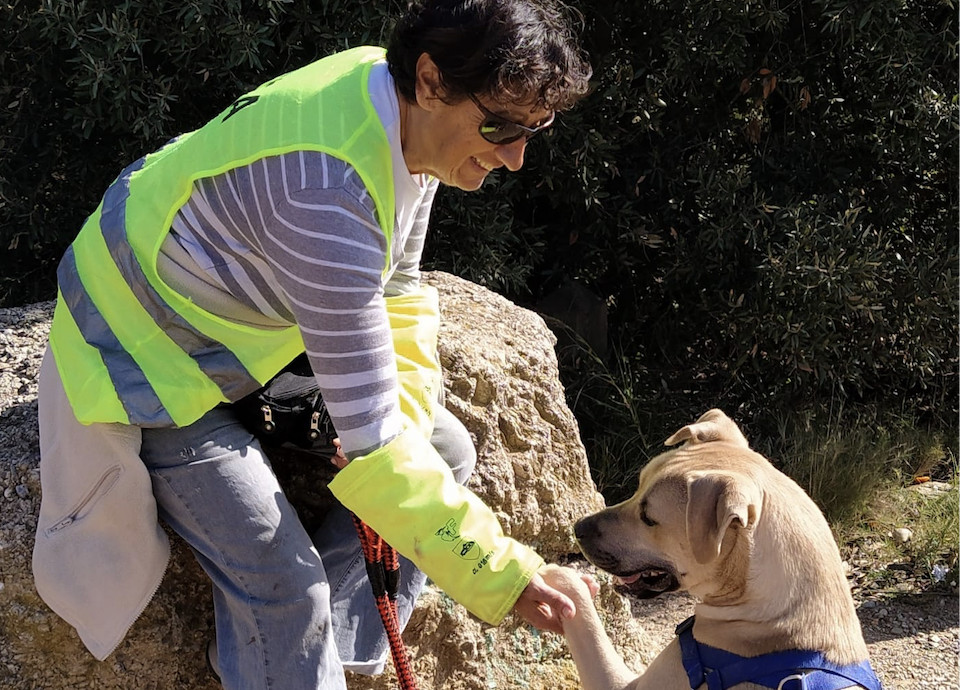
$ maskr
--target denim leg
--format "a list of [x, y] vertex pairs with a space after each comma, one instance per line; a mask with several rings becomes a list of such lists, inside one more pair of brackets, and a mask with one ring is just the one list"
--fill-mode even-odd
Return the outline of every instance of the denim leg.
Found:
[[319, 556], [292, 506], [288, 503], [261, 448], [229, 410], [217, 407], [192, 425], [177, 429], [144, 429], [141, 456], [150, 473], [161, 516], [188, 543], [213, 583], [219, 666], [223, 687], [229, 690], [309, 690], [345, 688], [345, 678], [337, 654], [331, 623], [328, 579]]
[[[334, 634], [341, 661], [345, 670], [372, 675], [383, 671], [389, 646], [366, 573], [364, 560], [355, 527], [348, 511], [337, 503], [314, 535], [314, 541], [326, 567], [331, 585], [331, 604]], [[456, 480], [462, 484], [468, 480], [476, 464], [476, 452], [468, 432], [454, 415], [442, 407], [438, 407], [431, 443], [453, 471]], [[401, 555], [397, 604], [400, 627], [404, 628], [412, 613], [416, 600], [425, 584], [427, 576], [410, 561]]]

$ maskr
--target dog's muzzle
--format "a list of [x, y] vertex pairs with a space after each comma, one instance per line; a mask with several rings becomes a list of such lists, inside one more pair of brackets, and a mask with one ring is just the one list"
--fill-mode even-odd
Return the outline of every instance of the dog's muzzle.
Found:
[[620, 591], [625, 591], [634, 596], [645, 599], [654, 597], [667, 592], [676, 591], [679, 587], [679, 581], [673, 571], [655, 567], [645, 569], [626, 576], [617, 575], [619, 581], [614, 588]]
[[644, 562], [632, 562], [631, 554], [615, 553], [605, 547], [603, 532], [598, 523], [598, 518], [602, 513], [589, 516], [578, 521], [573, 528], [577, 543], [582, 553], [589, 562], [618, 578], [615, 588], [619, 591], [626, 592], [639, 598], [653, 598], [663, 593], [677, 590], [680, 585], [676, 569], [671, 563], [661, 559], [654, 559]]

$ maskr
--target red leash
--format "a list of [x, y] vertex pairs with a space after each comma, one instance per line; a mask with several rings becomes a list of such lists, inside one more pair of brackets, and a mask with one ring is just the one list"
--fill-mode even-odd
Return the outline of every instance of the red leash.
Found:
[[402, 638], [397, 613], [397, 592], [399, 584], [399, 559], [396, 551], [388, 544], [371, 528], [360, 520], [356, 515], [352, 515], [355, 524], [366, 563], [366, 568], [376, 604], [387, 635], [397, 677], [401, 690], [417, 690], [416, 680], [411, 668]]

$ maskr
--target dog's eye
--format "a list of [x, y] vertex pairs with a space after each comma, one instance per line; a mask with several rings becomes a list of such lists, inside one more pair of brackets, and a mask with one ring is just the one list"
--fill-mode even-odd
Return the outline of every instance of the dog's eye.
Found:
[[646, 525], [650, 527], [656, 526], [658, 523], [654, 520], [649, 517], [647, 513], [647, 500], [644, 498], [640, 503], [640, 518], [642, 522]]

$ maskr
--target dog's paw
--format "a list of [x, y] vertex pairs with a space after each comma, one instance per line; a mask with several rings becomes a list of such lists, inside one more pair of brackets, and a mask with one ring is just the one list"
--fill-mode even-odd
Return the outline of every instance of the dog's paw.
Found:
[[571, 568], [554, 564], [549, 564], [542, 567], [539, 572], [547, 584], [568, 596], [579, 606], [581, 602], [590, 602], [596, 595], [600, 587], [592, 575], [580, 572]]

